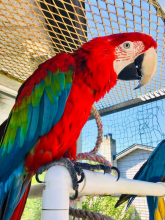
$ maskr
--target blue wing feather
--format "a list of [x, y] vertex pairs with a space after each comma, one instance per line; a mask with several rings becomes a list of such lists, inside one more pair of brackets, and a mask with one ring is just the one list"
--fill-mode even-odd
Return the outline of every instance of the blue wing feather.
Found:
[[[11, 113], [11, 119], [9, 122], [5, 135], [7, 134], [10, 140], [5, 139], [6, 136], [4, 136], [3, 140], [0, 144], [1, 145], [0, 152], [0, 206], [2, 206], [5, 200], [5, 196], [8, 196], [8, 200], [6, 210], [3, 220], [9, 219], [13, 211], [20, 200], [27, 186], [21, 187], [24, 182], [25, 169], [23, 165], [27, 154], [34, 146], [39, 136], [43, 135], [49, 132], [52, 126], [54, 126], [60, 119], [64, 111], [66, 102], [71, 88], [72, 83], [66, 83], [65, 79], [67, 72], [62, 72], [59, 68], [56, 74], [57, 75], [53, 75], [53, 71], [47, 70], [47, 66], [43, 71], [47, 71], [47, 76], [34, 84], [31, 95], [22, 99], [22, 107], [20, 103]], [[13, 144], [10, 137], [9, 129], [10, 127], [10, 132], [15, 131], [14, 129], [17, 128], [15, 138]], [[31, 76], [24, 84], [19, 91], [20, 93], [17, 98], [18, 99], [23, 89], [26, 84], [30, 83]], [[39, 71], [34, 73], [39, 74], [42, 72], [40, 67], [44, 68], [44, 64], [39, 67]], [[13, 116], [16, 112], [18, 120], [14, 120]], [[56, 60], [50, 63], [56, 67]], [[71, 59], [73, 64], [73, 59], [70, 55], [66, 55]], [[71, 67], [73, 72], [73, 65], [68, 65], [69, 69]], [[65, 63], [66, 59], [64, 55], [64, 63]]]
[[[67, 95], [68, 97], [67, 92], [67, 90], [64, 90], [61, 94], [59, 101], [58, 108], [55, 119], [53, 123], [53, 126], [59, 121], [63, 113], [65, 105], [66, 99], [67, 101]], [[65, 99], [65, 103], [64, 101]]]
[[45, 134], [46, 132], [47, 134], [49, 119], [50, 115], [51, 103], [47, 95], [46, 91], [45, 91], [41, 100], [41, 108], [43, 108], [43, 113], [42, 118], [40, 118], [38, 129], [40, 129], [40, 134], [41, 136]]
[[54, 104], [51, 106], [49, 120], [48, 124], [48, 128], [47, 132], [50, 130], [53, 125], [53, 123], [57, 114], [58, 108], [58, 102], [59, 98], [57, 98], [53, 93], [53, 100]]
[[35, 134], [38, 127], [39, 117], [40, 105], [39, 105], [35, 107], [33, 107], [32, 112], [32, 116], [29, 127], [26, 137], [26, 140], [28, 140], [28, 142], [31, 142], [34, 137], [34, 133]]
[[[134, 179], [146, 181], [151, 182], [158, 182], [162, 181], [162, 177], [165, 177], [165, 140], [164, 140], [158, 144], [158, 145], [154, 150], [149, 157], [147, 161], [140, 169], [135, 176]], [[149, 210], [150, 220], [154, 220], [155, 212], [157, 210], [158, 204], [158, 197], [152, 196], [147, 196], [147, 201]], [[130, 195], [130, 198], [128, 202], [127, 208], [129, 207], [136, 196], [137, 195]], [[124, 195], [122, 195], [121, 198], [122, 200], [124, 197]], [[116, 203], [119, 204], [120, 204], [120, 200]]]

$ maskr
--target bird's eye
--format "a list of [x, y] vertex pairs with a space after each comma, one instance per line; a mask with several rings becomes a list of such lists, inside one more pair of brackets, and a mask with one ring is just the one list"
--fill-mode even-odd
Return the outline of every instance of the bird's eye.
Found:
[[125, 49], [129, 49], [130, 47], [130, 43], [127, 42], [123, 44], [123, 46]]

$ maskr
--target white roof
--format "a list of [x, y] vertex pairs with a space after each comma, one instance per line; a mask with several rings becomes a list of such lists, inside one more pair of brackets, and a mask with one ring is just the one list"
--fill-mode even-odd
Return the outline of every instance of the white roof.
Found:
[[152, 152], [155, 148], [153, 147], [143, 145], [137, 144], [135, 144], [126, 149], [115, 155], [115, 160], [118, 160], [134, 151], [138, 149], [139, 149]]

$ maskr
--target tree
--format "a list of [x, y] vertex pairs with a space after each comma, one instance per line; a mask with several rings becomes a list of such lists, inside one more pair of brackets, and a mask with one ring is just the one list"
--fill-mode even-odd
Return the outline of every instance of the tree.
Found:
[[118, 199], [110, 196], [100, 197], [93, 197], [87, 196], [85, 201], [82, 206], [83, 210], [93, 211], [94, 212], [98, 212], [111, 217], [118, 220], [138, 220], [140, 219], [138, 214], [135, 215], [135, 208], [132, 207], [132, 206], [126, 211], [128, 212], [123, 211], [125, 210], [125, 204], [122, 205], [117, 208], [114, 208], [115, 205]]

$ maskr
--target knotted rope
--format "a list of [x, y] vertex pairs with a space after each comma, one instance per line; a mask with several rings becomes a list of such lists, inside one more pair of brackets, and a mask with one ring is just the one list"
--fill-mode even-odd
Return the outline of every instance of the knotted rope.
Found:
[[106, 216], [99, 213], [95, 213], [91, 211], [92, 212], [82, 210], [80, 209], [75, 209], [71, 207], [70, 207], [69, 211], [69, 215], [79, 218], [90, 220], [114, 220], [110, 217]]

